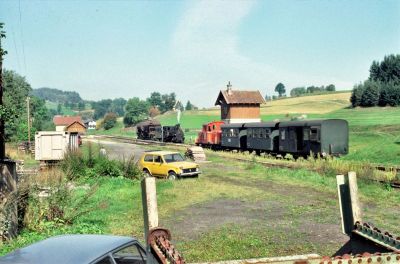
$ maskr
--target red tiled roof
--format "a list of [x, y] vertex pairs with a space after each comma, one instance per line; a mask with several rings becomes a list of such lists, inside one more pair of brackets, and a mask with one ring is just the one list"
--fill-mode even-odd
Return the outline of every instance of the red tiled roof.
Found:
[[76, 123], [80, 124], [82, 127], [86, 128], [86, 126], [81, 122], [77, 121], [73, 121], [73, 122], [66, 126], [66, 130], [67, 129], [71, 126]]
[[227, 90], [221, 90], [219, 94], [216, 102], [215, 105], [221, 105], [221, 101], [225, 101], [228, 104], [261, 104], [265, 103], [265, 101], [259, 91], [247, 91], [231, 90], [229, 94]]
[[53, 123], [57, 126], [67, 126], [75, 122], [83, 123], [81, 117], [79, 116], [62, 116], [56, 115], [58, 116], [54, 116], [53, 121]]

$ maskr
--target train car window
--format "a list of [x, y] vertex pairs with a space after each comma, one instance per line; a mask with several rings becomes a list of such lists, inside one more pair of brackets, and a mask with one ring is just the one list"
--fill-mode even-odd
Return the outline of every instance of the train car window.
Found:
[[264, 138], [264, 129], [260, 128], [259, 131], [259, 138]]
[[310, 129], [308, 128], [304, 128], [303, 131], [303, 140], [306, 141], [310, 140]]
[[234, 137], [234, 129], [230, 129], [230, 134], [229, 132], [230, 136], [229, 134], [230, 137]]
[[310, 141], [319, 141], [319, 133], [318, 128], [311, 128], [310, 133]]
[[270, 129], [266, 129], [265, 132], [265, 138], [269, 138], [270, 136]]
[[213, 124], [213, 130], [217, 129], [216, 128], [215, 124], [214, 126]]
[[284, 130], [279, 131], [281, 132], [281, 140], [285, 140], [285, 132], [287, 131]]
[[234, 129], [234, 137], [238, 137], [239, 135], [239, 129]]
[[210, 132], [211, 130], [211, 125], [210, 127], [209, 125], [207, 130]]

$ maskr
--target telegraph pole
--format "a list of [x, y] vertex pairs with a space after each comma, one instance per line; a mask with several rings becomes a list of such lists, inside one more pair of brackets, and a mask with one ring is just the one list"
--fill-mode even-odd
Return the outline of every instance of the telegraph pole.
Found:
[[31, 143], [31, 137], [30, 132], [31, 128], [30, 121], [30, 97], [28, 96], [26, 100], [27, 102], [27, 116], [28, 132], [28, 151], [30, 151]]
[[6, 37], [5, 33], [6, 32], [2, 30], [3, 28], [3, 23], [0, 23], [0, 109], [1, 113], [0, 120], [0, 161], [4, 160], [5, 158], [5, 128], [4, 116], [5, 114], [3, 100], [3, 86], [2, 69], [2, 65], [3, 57], [6, 53], [7, 52], [2, 49], [1, 43], [1, 39]]

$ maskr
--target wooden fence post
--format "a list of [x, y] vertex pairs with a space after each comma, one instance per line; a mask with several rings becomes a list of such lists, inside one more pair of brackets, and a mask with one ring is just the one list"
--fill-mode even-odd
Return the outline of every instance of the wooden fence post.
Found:
[[142, 180], [141, 184], [142, 194], [143, 215], [144, 223], [144, 236], [146, 244], [147, 258], [146, 263], [155, 263], [151, 253], [151, 248], [147, 240], [149, 232], [152, 228], [158, 227], [158, 209], [157, 204], [156, 185], [154, 177], [147, 177]]
[[358, 196], [358, 190], [356, 174], [355, 172], [349, 172], [348, 175], [337, 175], [337, 183], [339, 203], [342, 222], [342, 230], [344, 234], [350, 235], [357, 221], [362, 222], [360, 206]]

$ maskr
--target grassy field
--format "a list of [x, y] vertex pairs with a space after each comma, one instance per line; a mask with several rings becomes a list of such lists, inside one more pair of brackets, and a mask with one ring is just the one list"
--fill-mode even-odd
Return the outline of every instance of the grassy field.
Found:
[[[197, 179], [174, 181], [157, 180], [158, 205], [161, 225], [171, 230], [174, 242], [185, 257], [188, 262], [194, 262], [313, 253], [329, 256], [346, 241], [347, 237], [341, 234], [339, 210], [337, 202], [335, 179], [332, 175], [323, 175], [303, 170], [268, 169], [250, 162], [239, 162], [229, 163], [222, 157], [209, 153], [208, 158], [211, 162], [202, 165], [203, 174]], [[133, 235], [143, 241], [143, 226], [140, 189], [139, 181], [120, 178], [99, 177], [79, 180], [76, 185], [98, 185], [97, 193], [87, 201], [86, 208], [93, 208], [89, 213], [81, 216], [70, 226], [48, 223], [48, 227], [44, 226], [42, 232], [24, 231], [19, 238], [0, 247], [0, 255], [13, 249], [52, 235], [68, 233], [97, 233]], [[382, 229], [399, 233], [399, 215], [392, 213], [400, 210], [400, 193], [384, 186], [359, 182], [359, 188], [364, 210], [364, 219], [373, 222]], [[80, 198], [85, 191], [79, 188], [74, 195]]]
[[125, 136], [136, 137], [136, 133], [134, 129], [130, 128], [125, 128], [123, 122], [122, 117], [121, 117], [117, 119], [117, 121], [116, 125], [112, 128], [108, 130], [106, 130], [103, 128], [102, 128], [98, 130], [88, 130], [87, 134], [90, 135], [108, 135], [121, 136]]

